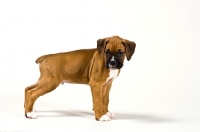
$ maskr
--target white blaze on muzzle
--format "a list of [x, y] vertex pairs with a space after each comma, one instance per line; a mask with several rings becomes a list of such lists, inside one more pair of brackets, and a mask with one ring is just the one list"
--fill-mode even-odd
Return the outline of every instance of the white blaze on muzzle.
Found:
[[115, 62], [114, 55], [111, 60], [114, 60]]

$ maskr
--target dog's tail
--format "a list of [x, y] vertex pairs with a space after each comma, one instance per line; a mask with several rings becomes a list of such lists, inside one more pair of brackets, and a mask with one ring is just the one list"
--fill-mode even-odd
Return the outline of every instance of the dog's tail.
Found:
[[40, 63], [50, 55], [45, 55], [43, 56], [42, 56], [36, 59], [36, 61], [35, 61], [37, 64]]

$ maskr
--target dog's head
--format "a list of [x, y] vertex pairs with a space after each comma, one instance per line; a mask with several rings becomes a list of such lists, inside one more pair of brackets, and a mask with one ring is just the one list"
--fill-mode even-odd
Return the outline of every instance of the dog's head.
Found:
[[107, 69], [120, 69], [123, 67], [123, 63], [126, 55], [127, 60], [129, 61], [131, 58], [135, 50], [136, 45], [135, 43], [125, 39], [123, 39], [117, 36], [107, 38], [101, 39], [100, 38], [97, 42], [97, 46], [98, 52], [101, 57], [105, 56], [106, 66]]

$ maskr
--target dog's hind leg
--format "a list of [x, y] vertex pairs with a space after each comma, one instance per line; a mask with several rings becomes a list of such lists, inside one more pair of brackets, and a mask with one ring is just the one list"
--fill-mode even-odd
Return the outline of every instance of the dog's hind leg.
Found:
[[38, 117], [32, 112], [33, 108], [33, 106], [38, 97], [39, 97], [54, 90], [55, 89], [56, 89], [59, 84], [59, 80], [58, 82], [55, 78], [48, 77], [44, 79], [40, 79], [38, 84], [37, 85], [37, 86], [30, 88], [32, 87], [28, 88], [27, 86], [27, 91], [25, 97], [25, 116], [28, 118], [30, 118], [33, 119]]
[[[31, 90], [32, 89], [33, 89], [38, 86], [39, 82], [38, 82], [34, 84], [25, 88], [25, 98], [26, 100], [26, 95], [27, 91]], [[24, 109], [26, 104], [25, 103], [27, 101], [24, 101], [24, 107]]]

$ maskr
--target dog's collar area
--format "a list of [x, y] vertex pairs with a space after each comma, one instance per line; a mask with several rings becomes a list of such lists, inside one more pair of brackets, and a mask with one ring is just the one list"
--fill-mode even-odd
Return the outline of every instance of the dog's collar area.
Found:
[[107, 79], [106, 78], [106, 83], [115, 79], [118, 75], [119, 70], [117, 69], [109, 69], [109, 75]]
[[110, 67], [109, 70], [117, 70], [119, 69], [115, 68]]

